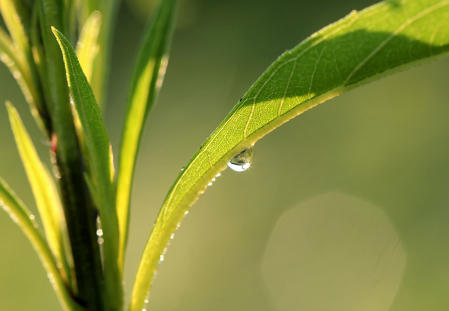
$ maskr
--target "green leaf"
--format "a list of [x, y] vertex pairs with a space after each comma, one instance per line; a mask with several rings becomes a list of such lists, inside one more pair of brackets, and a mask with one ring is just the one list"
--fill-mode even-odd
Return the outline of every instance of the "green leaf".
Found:
[[56, 259], [57, 263], [63, 266], [65, 270], [65, 277], [70, 278], [72, 274], [72, 269], [66, 256], [66, 248], [70, 247], [64, 243], [67, 241], [67, 235], [64, 216], [62, 209], [60, 200], [55, 183], [48, 171], [40, 160], [35, 148], [15, 108], [7, 101], [7, 107], [11, 124], [18, 149], [28, 177], [44, 227], [48, 243]]
[[40, 25], [43, 51], [45, 56], [40, 72], [44, 74], [45, 83], [43, 85], [45, 89], [46, 101], [52, 122], [52, 145], [55, 161], [59, 169], [61, 177], [58, 181], [61, 190], [61, 194], [73, 256], [76, 276], [77, 292], [77, 298], [87, 304], [92, 308], [103, 309], [104, 303], [111, 304], [114, 300], [104, 295], [106, 285], [112, 282], [105, 283], [101, 258], [100, 248], [97, 242], [96, 223], [92, 216], [95, 212], [95, 207], [84, 180], [85, 166], [75, 129], [67, 82], [66, 72], [60, 46], [55, 38], [51, 28], [53, 26], [61, 28], [60, 0], [36, 0], [36, 6]]
[[111, 47], [112, 35], [114, 28], [114, 22], [117, 15], [118, 8], [120, 4], [121, 0], [110, 0], [106, 1], [92, 0], [81, 0], [80, 13], [81, 23], [84, 23], [91, 14], [95, 11], [99, 11], [102, 17], [102, 21], [98, 37], [98, 50], [93, 65], [92, 75], [89, 80], [97, 101], [101, 109], [104, 105], [106, 85], [108, 80], [109, 70], [109, 64]]
[[[39, 85], [36, 68], [33, 62], [30, 47], [28, 41], [22, 42], [22, 46], [12, 41], [10, 38], [0, 26], [0, 59], [9, 69], [13, 76], [17, 81], [27, 102], [29, 103], [33, 116], [44, 133], [48, 133], [49, 125], [49, 121], [46, 117], [46, 109], [43, 102], [42, 95], [39, 89]], [[5, 7], [9, 8], [10, 5], [6, 5], [7, 2], [0, 2], [3, 12], [5, 11]], [[17, 23], [19, 30], [21, 24]], [[24, 33], [20, 32], [22, 35], [26, 35]]]
[[117, 182], [117, 209], [120, 231], [120, 243], [119, 260], [121, 268], [123, 269], [128, 232], [130, 199], [134, 170], [144, 125], [150, 110], [156, 100], [159, 91], [162, 84], [168, 61], [167, 52], [171, 37], [177, 0], [166, 0], [163, 1], [144, 34], [134, 65], [133, 73], [129, 91], [123, 131], [122, 135], [119, 159], [119, 168]]
[[130, 311], [141, 310], [160, 257], [172, 234], [185, 213], [205, 189], [215, 175], [226, 168], [227, 163], [232, 157], [253, 144], [262, 137], [290, 119], [319, 104], [342, 93], [381, 78], [426, 62], [444, 57], [449, 54], [449, 0], [419, 0], [399, 1], [395, 0], [379, 3], [360, 12], [353, 12], [343, 19], [319, 31], [279, 57], [256, 82], [196, 153], [180, 174], [166, 197], [144, 252], [135, 281]]
[[121, 274], [118, 263], [119, 228], [118, 227], [117, 214], [115, 208], [115, 194], [111, 176], [110, 153], [110, 141], [92, 90], [90, 86], [73, 49], [63, 34], [54, 28], [52, 30], [57, 39], [62, 51], [66, 70], [68, 83], [75, 106], [82, 125], [88, 151], [92, 165], [94, 179], [93, 183], [96, 187], [96, 198], [98, 199], [100, 215], [104, 234], [103, 233], [104, 266], [107, 298], [105, 302], [112, 308], [118, 309], [121, 306], [123, 297], [122, 295]]
[[80, 37], [76, 47], [76, 54], [83, 70], [89, 82], [92, 77], [92, 71], [95, 57], [98, 51], [98, 36], [100, 28], [101, 22], [101, 17], [100, 12], [94, 11], [86, 21], [82, 29]]
[[84, 309], [73, 300], [73, 293], [69, 292], [61, 276], [49, 246], [37, 229], [37, 225], [34, 220], [34, 217], [3, 180], [0, 177], [0, 205], [10, 216], [13, 221], [18, 224], [38, 254], [41, 260], [56, 293], [64, 309], [68, 311], [83, 311]]
[[24, 4], [22, 1], [16, 0], [0, 0], [0, 9], [2, 16], [14, 42], [18, 45], [20, 50], [29, 52], [30, 48], [28, 40], [29, 36], [28, 32], [30, 28], [31, 12]]
[[26, 100], [31, 104], [32, 109], [34, 108], [33, 114], [37, 114], [35, 101], [40, 99], [36, 94], [35, 86], [32, 80], [28, 65], [26, 60], [22, 52], [17, 49], [11, 39], [1, 27], [0, 30], [0, 59], [9, 69], [12, 74], [16, 79], [24, 95]]

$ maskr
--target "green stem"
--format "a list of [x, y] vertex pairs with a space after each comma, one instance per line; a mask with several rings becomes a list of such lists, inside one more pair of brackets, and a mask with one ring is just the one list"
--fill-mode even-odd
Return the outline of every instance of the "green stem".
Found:
[[68, 86], [66, 80], [64, 65], [59, 46], [51, 31], [51, 26], [60, 27], [59, 8], [55, 0], [40, 0], [39, 15], [45, 58], [44, 62], [46, 78], [45, 92], [53, 127], [52, 145], [53, 159], [59, 170], [59, 181], [62, 200], [73, 256], [78, 293], [78, 297], [85, 305], [87, 310], [97, 311], [103, 309], [103, 291], [104, 283], [100, 253], [96, 232], [96, 210], [84, 179], [84, 165], [78, 141], [76, 135], [70, 103]]

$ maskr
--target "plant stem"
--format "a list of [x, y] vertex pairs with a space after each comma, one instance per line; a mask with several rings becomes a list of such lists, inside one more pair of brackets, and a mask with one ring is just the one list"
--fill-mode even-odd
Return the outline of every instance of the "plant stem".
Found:
[[59, 182], [62, 200], [73, 256], [77, 287], [77, 297], [87, 310], [96, 311], [103, 310], [103, 292], [104, 284], [100, 252], [96, 234], [96, 210], [84, 179], [84, 165], [78, 141], [76, 135], [70, 103], [69, 93], [61, 51], [51, 31], [51, 25], [61, 29], [58, 3], [54, 0], [41, 0], [39, 10], [40, 23], [45, 57], [46, 83], [42, 83], [46, 86], [45, 92], [53, 127], [52, 142], [52, 157], [59, 170]]

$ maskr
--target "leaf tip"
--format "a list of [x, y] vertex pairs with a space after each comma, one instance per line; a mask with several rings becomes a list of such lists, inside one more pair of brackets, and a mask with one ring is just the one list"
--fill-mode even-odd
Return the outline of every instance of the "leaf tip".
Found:
[[63, 34], [53, 26], [51, 26], [51, 29], [57, 40], [59, 41], [60, 37]]

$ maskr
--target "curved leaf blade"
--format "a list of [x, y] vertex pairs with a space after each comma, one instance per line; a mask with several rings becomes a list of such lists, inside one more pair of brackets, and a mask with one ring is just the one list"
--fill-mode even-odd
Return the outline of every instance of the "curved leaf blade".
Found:
[[163, 0], [144, 34], [135, 62], [128, 97], [119, 157], [119, 166], [117, 182], [117, 209], [120, 232], [120, 240], [119, 259], [121, 268], [123, 269], [128, 231], [130, 200], [132, 185], [132, 181], [143, 129], [149, 112], [156, 100], [162, 84], [168, 61], [167, 52], [171, 37], [177, 0]]
[[34, 220], [34, 217], [4, 181], [0, 177], [0, 206], [9, 214], [13, 221], [17, 223], [27, 237], [30, 242], [42, 261], [43, 265], [47, 272], [54, 289], [64, 309], [68, 311], [83, 311], [85, 309], [76, 303], [73, 299], [73, 293], [68, 292], [66, 285], [61, 277], [49, 246], [36, 228], [37, 226]]
[[69, 246], [64, 244], [67, 239], [67, 235], [65, 225], [65, 220], [60, 200], [56, 186], [50, 174], [41, 161], [33, 144], [23, 124], [17, 111], [11, 103], [7, 102], [7, 108], [12, 128], [17, 145], [28, 179], [30, 183], [43, 224], [48, 243], [58, 263], [62, 265], [65, 269], [65, 277], [70, 278], [72, 273], [72, 269], [69, 265], [69, 261], [66, 254], [66, 250]]
[[398, 1], [386, 1], [370, 7], [358, 13], [354, 11], [343, 19], [322, 29], [305, 40], [296, 47], [280, 56], [256, 82], [191, 159], [170, 190], [164, 202], [149, 240], [144, 251], [136, 278], [130, 311], [135, 311], [141, 308], [161, 255], [177, 225], [182, 219], [184, 214], [197, 199], [215, 175], [226, 168], [226, 164], [232, 157], [253, 144], [265, 135], [297, 115], [337, 95], [402, 70], [449, 55], [449, 0], [420, 0]]
[[116, 309], [122, 305], [123, 295], [122, 296], [121, 274], [118, 265], [118, 253], [119, 233], [117, 215], [115, 208], [115, 194], [111, 176], [110, 153], [110, 142], [107, 131], [102, 119], [100, 111], [92, 90], [83, 72], [74, 50], [63, 34], [54, 28], [51, 28], [62, 50], [68, 83], [75, 106], [85, 135], [85, 139], [92, 166], [94, 180], [93, 183], [96, 187], [96, 191], [103, 230], [104, 268], [105, 272], [106, 298], [106, 302], [111, 308]]

